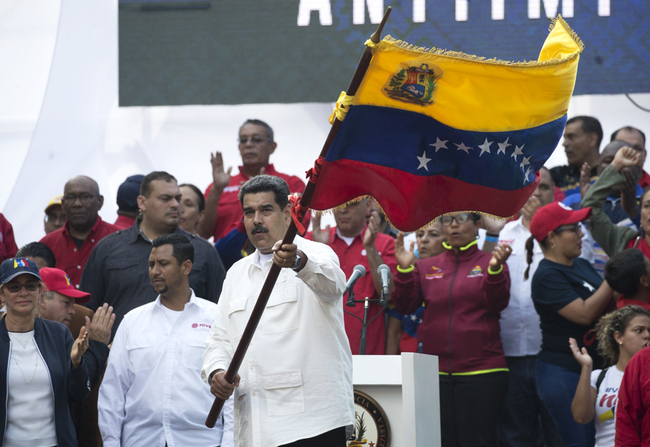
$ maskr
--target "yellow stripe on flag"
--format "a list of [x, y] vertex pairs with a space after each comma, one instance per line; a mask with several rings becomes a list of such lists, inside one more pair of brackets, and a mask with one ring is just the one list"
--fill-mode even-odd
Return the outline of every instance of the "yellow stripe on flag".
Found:
[[[562, 18], [558, 17], [552, 22], [550, 32], [542, 48], [537, 61], [525, 62], [508, 62], [478, 57], [434, 48], [430, 50], [413, 46], [388, 36], [373, 48], [373, 58], [368, 71], [354, 98], [353, 105], [370, 105], [395, 108], [425, 114], [446, 125], [459, 129], [488, 132], [532, 128], [560, 118], [566, 114], [575, 82], [579, 57], [584, 45]], [[400, 101], [386, 93], [388, 83], [401, 73], [403, 80], [404, 68], [422, 67], [427, 74], [434, 70], [436, 75], [436, 86], [432, 105], [423, 105]]]

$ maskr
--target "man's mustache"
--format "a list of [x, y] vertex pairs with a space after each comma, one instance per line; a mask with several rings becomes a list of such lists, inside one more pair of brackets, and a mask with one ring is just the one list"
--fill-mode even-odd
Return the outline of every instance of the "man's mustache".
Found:
[[267, 233], [270, 231], [265, 226], [261, 225], [256, 225], [252, 228], [251, 233], [255, 234], [256, 233]]

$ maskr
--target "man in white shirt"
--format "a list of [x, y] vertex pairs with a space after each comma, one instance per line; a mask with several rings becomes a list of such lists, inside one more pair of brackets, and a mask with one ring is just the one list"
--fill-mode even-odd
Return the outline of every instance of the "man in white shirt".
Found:
[[[296, 237], [295, 243], [282, 245], [281, 241], [291, 221], [291, 207], [288, 201], [289, 188], [283, 179], [260, 174], [241, 186], [239, 197], [243, 208], [244, 222], [249, 239], [258, 250], [236, 263], [228, 271], [205, 352], [202, 376], [211, 386], [212, 393], [219, 398], [228, 398], [234, 391], [235, 409], [235, 445], [250, 447], [345, 447], [347, 438], [346, 430], [354, 423], [351, 353], [344, 326], [341, 299], [345, 286], [345, 278], [336, 255], [329, 246]], [[232, 385], [225, 380], [225, 373], [273, 262], [282, 268], [259, 325], [241, 365], [240, 374]]]
[[201, 380], [200, 371], [205, 343], [216, 308], [214, 303], [196, 297], [188, 283], [194, 256], [194, 246], [184, 234], [172, 233], [155, 238], [149, 259], [149, 275], [151, 283], [158, 296], [155, 301], [136, 308], [127, 313], [115, 336], [103, 381], [100, 388], [98, 405], [99, 423], [104, 447], [178, 446], [233, 447], [232, 428], [232, 402], [227, 402], [216, 426], [212, 430], [203, 425], [212, 403], [211, 391]]

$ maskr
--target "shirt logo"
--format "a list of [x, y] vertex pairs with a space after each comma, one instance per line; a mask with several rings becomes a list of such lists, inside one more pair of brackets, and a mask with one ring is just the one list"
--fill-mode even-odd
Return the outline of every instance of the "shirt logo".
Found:
[[239, 185], [235, 185], [233, 186], [228, 186], [224, 188], [224, 192], [227, 193], [235, 192], [239, 191], [240, 187]]
[[211, 329], [211, 325], [207, 324], [192, 323], [192, 328], [206, 328]]
[[444, 272], [439, 268], [435, 266], [431, 267], [432, 272], [425, 275], [426, 279], [430, 280], [443, 278], [444, 274]]
[[482, 270], [480, 266], [478, 265], [477, 265], [470, 271], [469, 275], [467, 275], [468, 278], [475, 277], [479, 277], [483, 276]]

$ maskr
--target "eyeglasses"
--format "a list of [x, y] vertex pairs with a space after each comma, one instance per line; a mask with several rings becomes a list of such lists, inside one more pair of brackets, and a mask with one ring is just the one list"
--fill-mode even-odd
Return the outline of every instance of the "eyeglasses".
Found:
[[553, 232], [558, 233], [568, 230], [569, 230], [573, 232], [577, 235], [581, 232], [580, 224], [576, 222], [576, 224], [558, 228]]
[[40, 284], [35, 282], [31, 282], [29, 283], [22, 284], [14, 283], [9, 283], [4, 286], [9, 292], [14, 293], [18, 293], [24, 287], [26, 291], [31, 292], [36, 291], [40, 286]]
[[440, 220], [443, 226], [450, 226], [454, 220], [459, 224], [462, 224], [467, 222], [472, 218], [471, 214], [467, 213], [461, 213], [454, 216], [441, 216]]
[[95, 194], [83, 193], [78, 195], [72, 194], [66, 194], [63, 198], [64, 201], [68, 202], [73, 203], [78, 199], [80, 200], [82, 204], [87, 205], [91, 203], [93, 199], [98, 195]]
[[259, 144], [265, 141], [269, 141], [269, 142], [273, 141], [269, 138], [265, 139], [261, 136], [259, 135], [255, 135], [251, 137], [239, 137], [238, 140], [239, 144], [246, 144], [249, 140], [250, 138], [251, 143], [255, 144]]

